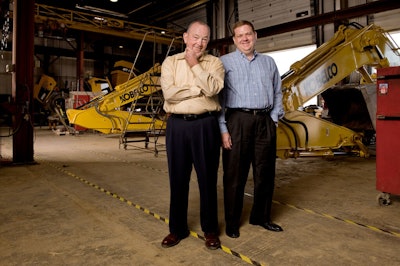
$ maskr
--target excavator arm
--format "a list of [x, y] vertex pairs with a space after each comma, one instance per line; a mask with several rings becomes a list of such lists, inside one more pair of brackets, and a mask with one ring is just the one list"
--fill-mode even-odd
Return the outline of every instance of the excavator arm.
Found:
[[352, 73], [357, 72], [361, 77], [359, 84], [375, 84], [370, 69], [397, 65], [400, 65], [399, 50], [388, 34], [381, 28], [372, 24], [363, 28], [355, 24], [346, 26], [341, 25], [333, 38], [299, 61], [292, 64], [289, 71], [282, 76], [283, 103], [286, 115], [281, 119], [277, 132], [277, 156], [283, 158], [306, 156], [333, 156], [336, 151], [353, 152], [365, 157], [369, 156], [368, 148], [363, 143], [363, 137], [360, 133], [317, 117], [301, 110], [304, 103], [334, 86], [345, 83], [345, 81]]
[[124, 131], [147, 130], [151, 124], [156, 128], [164, 127], [164, 123], [160, 118], [154, 121], [154, 117], [149, 117], [139, 114], [132, 114], [130, 109], [133, 102], [136, 102], [145, 97], [160, 91], [159, 77], [161, 72], [161, 66], [157, 63], [146, 72], [131, 79], [126, 82], [116, 86], [112, 91], [104, 95], [100, 95], [84, 105], [74, 109], [68, 109], [66, 112], [70, 123], [81, 126], [88, 129], [93, 129], [106, 134], [119, 134]]

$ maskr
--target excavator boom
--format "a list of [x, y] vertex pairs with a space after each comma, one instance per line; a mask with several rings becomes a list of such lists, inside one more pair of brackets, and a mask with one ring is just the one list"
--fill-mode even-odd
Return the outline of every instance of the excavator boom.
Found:
[[66, 112], [70, 123], [81, 126], [88, 129], [93, 129], [106, 134], [119, 134], [126, 130], [131, 131], [137, 130], [142, 131], [149, 129], [150, 124], [157, 129], [165, 126], [161, 118], [154, 121], [154, 117], [149, 117], [138, 114], [131, 115], [133, 110], [129, 110], [131, 103], [139, 100], [144, 97], [149, 96], [160, 91], [159, 77], [161, 72], [161, 66], [157, 63], [146, 72], [131, 79], [126, 82], [116, 86], [113, 91], [95, 98], [86, 104], [76, 109], [68, 109]]
[[289, 71], [282, 76], [283, 103], [286, 115], [280, 122], [278, 129], [278, 142], [277, 153], [279, 157], [283, 158], [305, 156], [332, 156], [336, 151], [355, 152], [362, 156], [369, 156], [368, 148], [363, 143], [363, 137], [361, 133], [314, 116], [300, 109], [308, 100], [339, 84], [343, 85], [348, 77], [354, 73], [358, 73], [361, 77], [358, 85], [368, 86], [375, 82], [371, 72], [371, 68], [377, 68], [400, 65], [399, 49], [383, 29], [372, 24], [365, 27], [350, 25], [341, 25], [333, 38], [299, 61], [292, 64]]

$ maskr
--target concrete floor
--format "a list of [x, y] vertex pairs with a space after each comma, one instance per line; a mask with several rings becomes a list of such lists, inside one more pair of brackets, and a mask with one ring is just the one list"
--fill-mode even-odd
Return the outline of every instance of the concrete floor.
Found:
[[[36, 128], [35, 133], [34, 148], [36, 165], [13, 165], [8, 163], [12, 156], [12, 138], [0, 138], [0, 265], [240, 265], [400, 265], [400, 197], [392, 194], [390, 206], [379, 206], [376, 198], [379, 192], [375, 187], [375, 158], [340, 157], [330, 160], [319, 158], [309, 158], [278, 160], [273, 212], [273, 220], [285, 229], [282, 233], [273, 233], [247, 223], [252, 201], [252, 178], [248, 180], [243, 221], [240, 238], [232, 239], [226, 236], [223, 218], [222, 171], [218, 187], [222, 249], [213, 251], [206, 249], [199, 224], [199, 212], [197, 182], [194, 174], [191, 184], [189, 212], [189, 224], [192, 235], [176, 246], [168, 249], [161, 248], [161, 241], [168, 232], [169, 187], [165, 151], [160, 151], [158, 157], [154, 156], [151, 143], [147, 152], [130, 146], [127, 150], [119, 149], [119, 137], [90, 132], [76, 135], [58, 135], [45, 128]], [[143, 147], [144, 143], [138, 142], [137, 147]], [[160, 138], [158, 143], [163, 144], [164, 139]]]

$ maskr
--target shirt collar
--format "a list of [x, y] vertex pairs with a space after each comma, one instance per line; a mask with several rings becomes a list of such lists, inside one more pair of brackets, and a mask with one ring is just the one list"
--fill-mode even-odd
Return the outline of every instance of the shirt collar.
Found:
[[[236, 49], [236, 51], [241, 57], [246, 59], [247, 60], [248, 60], [246, 55], [243, 53], [238, 49]], [[254, 55], [252, 60], [253, 60], [258, 56], [258, 52], [255, 50], [254, 49], [253, 55]]]

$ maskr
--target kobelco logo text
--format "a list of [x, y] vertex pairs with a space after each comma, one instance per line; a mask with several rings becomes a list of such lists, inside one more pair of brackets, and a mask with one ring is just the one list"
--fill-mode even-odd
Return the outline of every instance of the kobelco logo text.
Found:
[[318, 70], [306, 78], [303, 82], [303, 83], [302, 87], [304, 96], [310, 96], [314, 95], [322, 88], [326, 87], [326, 84], [337, 75], [339, 70], [337, 65], [335, 64], [337, 63], [333, 63], [327, 66], [328, 67], [318, 69]]
[[332, 79], [333, 77], [337, 75], [338, 69], [336, 64], [334, 63], [331, 64], [331, 65], [326, 68], [326, 75], [328, 80]]
[[149, 86], [143, 86], [141, 87], [125, 93], [121, 95], [120, 94], [120, 99], [121, 103], [123, 103], [129, 100], [134, 98], [135, 97], [139, 94], [141, 94], [147, 92], [149, 90], [148, 87]]

